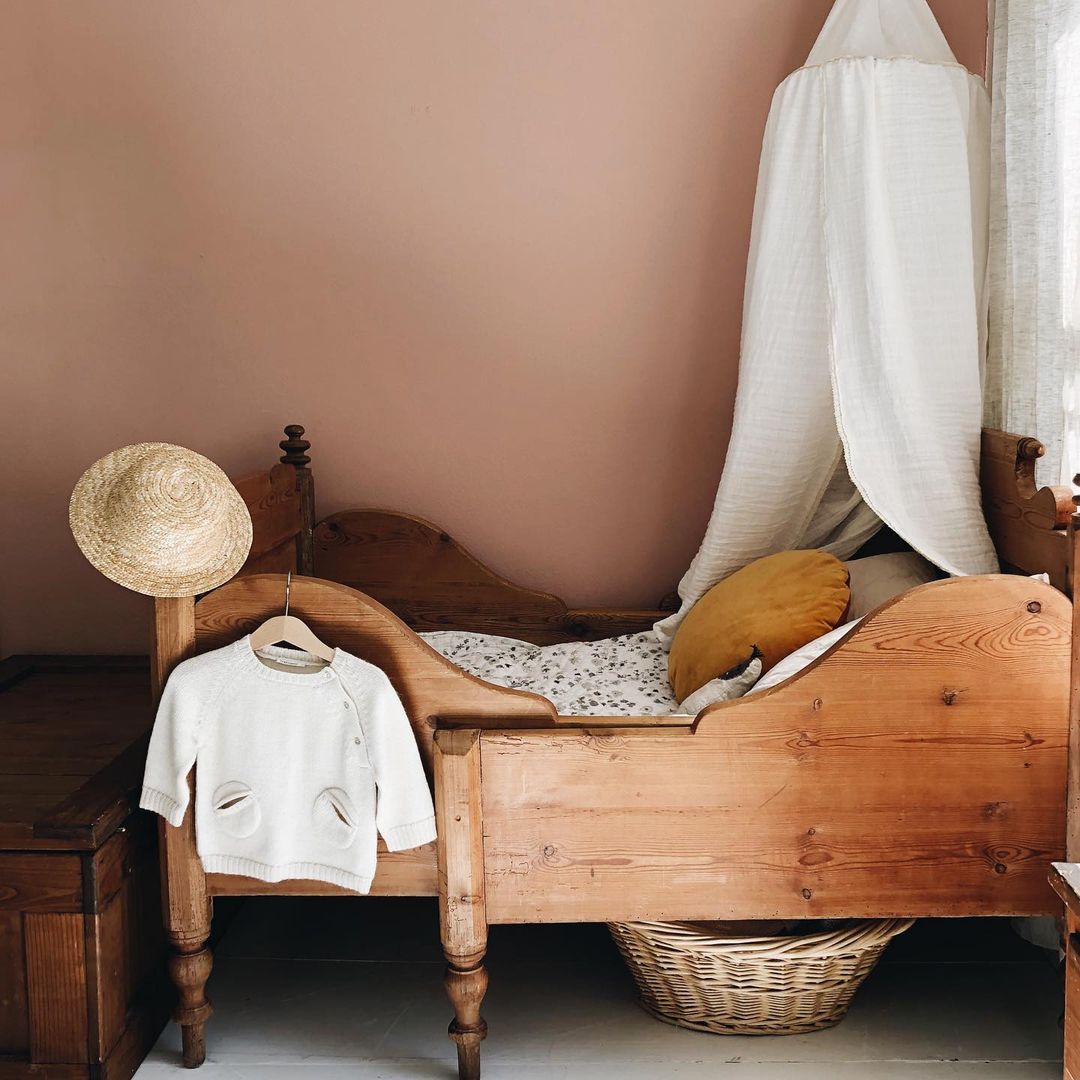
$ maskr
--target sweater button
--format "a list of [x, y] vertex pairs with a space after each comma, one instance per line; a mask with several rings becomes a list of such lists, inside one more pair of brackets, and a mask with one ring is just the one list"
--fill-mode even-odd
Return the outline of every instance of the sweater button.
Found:
[[361, 738], [357, 737], [354, 737], [354, 744], [359, 745], [361, 744]]

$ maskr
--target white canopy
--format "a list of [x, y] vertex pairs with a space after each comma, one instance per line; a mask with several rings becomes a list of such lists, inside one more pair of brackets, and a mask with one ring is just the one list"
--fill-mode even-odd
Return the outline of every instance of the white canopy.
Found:
[[925, 0], [837, 0], [808, 61], [778, 87], [765, 133], [748, 265], [739, 382], [731, 443], [705, 539], [679, 587], [682, 607], [655, 629], [666, 644], [693, 603], [718, 581], [756, 558], [785, 549], [821, 547], [843, 558], [851, 556], [884, 522], [927, 558], [951, 574], [993, 573], [998, 565], [981, 510], [979, 470], [987, 228], [989, 103], [983, 83], [957, 64]]

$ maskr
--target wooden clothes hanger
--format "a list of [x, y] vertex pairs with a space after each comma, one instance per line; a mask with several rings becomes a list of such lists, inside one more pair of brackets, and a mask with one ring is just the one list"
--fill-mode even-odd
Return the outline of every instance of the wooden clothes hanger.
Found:
[[272, 617], [263, 622], [250, 636], [250, 647], [254, 653], [264, 647], [282, 642], [307, 652], [329, 663], [334, 659], [336, 650], [322, 642], [302, 620], [288, 614], [291, 588], [291, 571], [289, 571], [286, 583], [284, 614]]

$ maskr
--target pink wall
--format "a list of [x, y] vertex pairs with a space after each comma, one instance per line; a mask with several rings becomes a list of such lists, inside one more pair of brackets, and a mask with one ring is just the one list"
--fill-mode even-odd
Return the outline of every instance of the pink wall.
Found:
[[[301, 421], [312, 436], [322, 511], [363, 504], [401, 507], [438, 521], [504, 574], [579, 602], [648, 604], [673, 587], [699, 541], [722, 465], [735, 386], [742, 283], [760, 136], [773, 88], [807, 53], [831, 0], [560, 0], [556, 3], [416, 0], [231, 0], [226, 4], [196, 0], [7, 0], [0, 17], [0, 182], [6, 236], [0, 248], [0, 341], [5, 433], [2, 652], [144, 650], [147, 603], [100, 578], [82, 559], [66, 531], [66, 498], [81, 469], [110, 448], [140, 440], [174, 441], [204, 452], [232, 473], [270, 464], [281, 424]], [[981, 70], [986, 24], [981, 0], [937, 0], [932, 4], [962, 61]]]

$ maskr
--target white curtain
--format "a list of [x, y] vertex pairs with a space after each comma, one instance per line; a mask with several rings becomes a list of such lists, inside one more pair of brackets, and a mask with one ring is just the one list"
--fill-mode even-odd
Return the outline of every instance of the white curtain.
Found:
[[707, 533], [679, 588], [681, 610], [654, 628], [666, 646], [689, 608], [715, 583], [756, 558], [790, 548], [820, 547], [847, 558], [884, 522], [933, 563], [954, 574], [991, 573], [998, 565], [980, 508], [978, 466], [982, 412], [982, 362], [985, 355], [989, 102], [983, 81], [959, 67], [925, 0], [837, 0], [806, 65], [783, 81], [774, 98], [763, 146], [749, 255], [738, 388], [732, 436]]
[[995, 0], [992, 54], [992, 147], [989, 353], [985, 396], [986, 424], [1039, 438], [1048, 450], [1039, 466], [1039, 480], [1046, 484], [1068, 483], [1080, 468], [1080, 0]]

